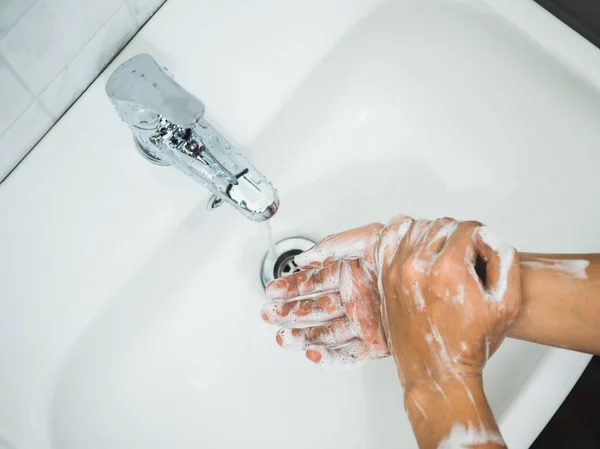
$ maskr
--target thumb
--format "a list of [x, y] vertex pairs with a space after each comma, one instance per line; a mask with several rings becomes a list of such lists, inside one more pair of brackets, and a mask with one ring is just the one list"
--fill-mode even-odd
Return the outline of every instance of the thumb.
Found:
[[507, 292], [509, 279], [513, 277], [513, 271], [519, 269], [518, 264], [515, 263], [515, 250], [486, 226], [481, 226], [475, 230], [475, 241], [477, 249], [476, 270], [480, 276], [491, 301], [498, 302], [502, 301], [505, 297]]

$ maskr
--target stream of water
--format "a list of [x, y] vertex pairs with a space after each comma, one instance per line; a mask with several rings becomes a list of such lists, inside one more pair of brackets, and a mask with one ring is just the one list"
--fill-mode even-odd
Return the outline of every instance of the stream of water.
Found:
[[270, 221], [266, 221], [265, 224], [267, 236], [267, 250], [272, 259], [275, 260], [277, 256], [276, 253], [276, 248], [271, 225]]

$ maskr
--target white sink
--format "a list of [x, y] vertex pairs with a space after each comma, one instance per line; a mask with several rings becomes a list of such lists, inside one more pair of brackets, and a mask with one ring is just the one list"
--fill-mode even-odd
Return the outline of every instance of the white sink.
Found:
[[[266, 248], [266, 230], [228, 208], [206, 211], [207, 192], [173, 169], [152, 166], [137, 155], [127, 127], [118, 120], [103, 92], [103, 83], [117, 64], [134, 53], [148, 52], [171, 70], [182, 84], [206, 103], [208, 112], [279, 189], [282, 207], [272, 222], [276, 239], [300, 234], [316, 240], [330, 233], [404, 212], [415, 216], [473, 218], [487, 223], [523, 251], [592, 252], [600, 250], [599, 191], [592, 185], [600, 159], [600, 92], [588, 74], [600, 65], [600, 57], [583, 41], [530, 3], [531, 22], [565, 34], [579, 54], [595, 55], [585, 67], [571, 63], [521, 31], [511, 20], [488, 6], [467, 1], [423, 1], [383, 2], [368, 0], [315, 2], [262, 0], [250, 6], [238, 0], [214, 2], [171, 0], [0, 188], [0, 361], [0, 447], [56, 449], [285, 447], [416, 448], [392, 360], [372, 362], [357, 370], [327, 370], [307, 362], [301, 354], [281, 350], [274, 341], [274, 330], [259, 319], [263, 296], [258, 269]], [[507, 340], [483, 373], [488, 397], [510, 448], [527, 448], [564, 399], [590, 359], [588, 355]]]

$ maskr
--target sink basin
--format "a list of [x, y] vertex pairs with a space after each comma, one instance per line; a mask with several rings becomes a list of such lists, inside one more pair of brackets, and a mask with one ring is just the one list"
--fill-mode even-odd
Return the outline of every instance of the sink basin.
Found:
[[[327, 234], [404, 212], [416, 216], [483, 220], [522, 251], [591, 252], [600, 249], [598, 191], [589, 187], [600, 161], [600, 93], [597, 86], [489, 6], [467, 1], [323, 2], [306, 7], [296, 1], [283, 8], [264, 0], [238, 16], [226, 14], [235, 1], [210, 3], [171, 0], [0, 188], [0, 248], [2, 300], [0, 318], [0, 356], [7, 368], [0, 373], [0, 437], [16, 448], [209, 448], [417, 447], [403, 407], [403, 396], [391, 358], [368, 363], [359, 369], [336, 370], [310, 364], [301, 354], [282, 350], [274, 343], [275, 330], [262, 322], [258, 314], [264, 297], [259, 272], [267, 241], [266, 226], [250, 222], [228, 207], [206, 211], [207, 193], [175, 170], [152, 166], [137, 156], [128, 130], [118, 120], [103, 94], [103, 83], [116, 64], [135, 53], [150, 52], [176, 75], [180, 83], [203, 100], [227, 135], [244, 147], [253, 163], [278, 187], [282, 208], [270, 222], [276, 240], [301, 234], [316, 241]], [[587, 355], [507, 339], [484, 371], [486, 393], [510, 448], [527, 448], [562, 402], [590, 359]], [[221, 18], [226, 29], [273, 25], [283, 38], [277, 42], [263, 41], [262, 27], [243, 44], [223, 33], [222, 59], [211, 47], [188, 38], [206, 16]], [[156, 38], [157, 32], [174, 21], [180, 19], [177, 32]], [[213, 57], [222, 69], [219, 76], [206, 70], [204, 62]], [[317, 16], [320, 26], [307, 36], [299, 34]], [[199, 62], [183, 57], [192, 50], [203, 56]]]

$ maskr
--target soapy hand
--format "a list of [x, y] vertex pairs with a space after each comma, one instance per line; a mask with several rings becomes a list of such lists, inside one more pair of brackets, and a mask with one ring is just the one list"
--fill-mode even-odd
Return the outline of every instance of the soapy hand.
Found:
[[376, 255], [382, 224], [374, 223], [365, 226], [328, 237], [312, 248], [296, 257], [295, 263], [306, 270], [271, 282], [267, 287], [267, 294], [274, 301], [263, 307], [262, 316], [265, 321], [271, 324], [283, 326], [276, 335], [277, 343], [285, 348], [306, 350], [306, 357], [315, 362], [353, 363], [360, 360], [381, 358], [390, 355], [384, 332], [380, 312], [381, 301], [377, 286], [378, 273]]
[[[331, 362], [354, 363], [360, 360], [383, 358], [390, 354], [381, 317], [381, 299], [379, 285], [381, 281], [381, 262], [378, 258], [381, 242], [385, 241], [387, 250], [395, 251], [407, 230], [405, 224], [407, 217], [399, 216], [391, 221], [386, 227], [379, 223], [375, 223], [327, 237], [312, 248], [296, 257], [296, 262], [304, 271], [271, 282], [267, 287], [267, 293], [274, 302], [263, 306], [262, 317], [267, 323], [283, 326], [276, 335], [277, 343], [284, 348], [305, 350], [307, 358], [315, 362]], [[416, 228], [424, 230], [430, 221], [417, 219], [414, 223]]]
[[[311, 249], [295, 258], [304, 271], [271, 282], [267, 287], [267, 293], [273, 301], [263, 307], [262, 316], [267, 323], [283, 326], [276, 335], [277, 343], [286, 348], [305, 350], [308, 358], [315, 362], [351, 362], [388, 356], [393, 348], [403, 352], [393, 351], [402, 380], [413, 377], [404, 373], [420, 369], [420, 373], [445, 378], [467, 370], [478, 374], [487, 359], [498, 347], [508, 326], [517, 314], [520, 301], [518, 257], [513, 249], [499, 240], [486, 228], [475, 222], [459, 222], [446, 218], [433, 222], [399, 215], [386, 226], [376, 223], [328, 237]], [[429, 362], [412, 363], [421, 349], [428, 353]]]
[[481, 372], [487, 360], [501, 344], [509, 327], [518, 314], [521, 301], [520, 269], [517, 252], [499, 239], [487, 228], [476, 222], [459, 222], [449, 218], [429, 221], [400, 216], [384, 227], [377, 223], [329, 237], [310, 250], [298, 256], [296, 261], [305, 271], [274, 281], [267, 286], [267, 293], [275, 301], [263, 307], [263, 319], [270, 323], [285, 326], [276, 334], [280, 346], [304, 349], [308, 358], [314, 362], [349, 361], [378, 358], [393, 354], [401, 382], [405, 390], [405, 406], [420, 448], [467, 447], [506, 448], [484, 393]]
[[418, 382], [436, 386], [446, 381], [480, 376], [484, 365], [503, 340], [507, 330], [519, 311], [521, 296], [519, 263], [516, 251], [499, 239], [487, 228], [476, 222], [458, 222], [446, 217], [430, 223], [424, 231], [407, 217], [403, 224], [407, 234], [396, 249], [382, 241], [381, 262], [382, 269], [383, 313], [388, 341], [394, 355], [401, 381], [407, 390]]

